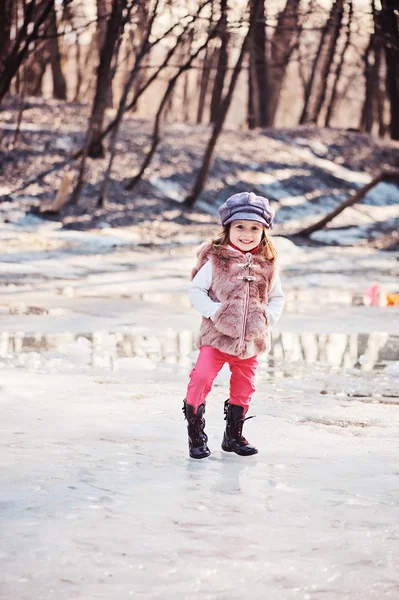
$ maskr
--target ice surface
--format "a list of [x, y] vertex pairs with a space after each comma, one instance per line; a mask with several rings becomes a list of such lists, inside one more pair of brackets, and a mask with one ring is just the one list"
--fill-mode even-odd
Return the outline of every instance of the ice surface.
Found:
[[[239, 600], [249, 596], [255, 600], [376, 600], [399, 597], [398, 555], [399, 361], [399, 309], [351, 304], [376, 280], [384, 289], [396, 291], [398, 279], [397, 254], [357, 249], [301, 248], [282, 238], [276, 240], [282, 259], [282, 278], [287, 297], [286, 313], [273, 332], [273, 349], [268, 359], [262, 358], [257, 374], [257, 387], [244, 433], [260, 452], [249, 459], [225, 453], [219, 448], [224, 427], [223, 404], [229, 393], [227, 367], [220, 374], [209, 397], [206, 416], [211, 458], [197, 462], [189, 458], [181, 406], [194, 360], [199, 317], [187, 302], [187, 286], [196, 249], [189, 247], [144, 252], [137, 247], [135, 233], [98, 231], [83, 236], [43, 230], [0, 239], [0, 390], [2, 429], [0, 460], [1, 600], [124, 600], [128, 598], [189, 600]], [[31, 259], [20, 264], [21, 255]]]
[[[251, 412], [258, 416], [245, 425], [246, 436], [260, 448], [258, 456], [245, 458], [221, 452], [220, 443], [224, 425], [222, 409], [228, 388], [215, 387], [208, 401], [207, 428], [212, 457], [196, 462], [188, 458], [185, 425], [180, 410], [188, 372], [168, 376], [162, 369], [148, 372], [139, 363], [118, 374], [93, 370], [90, 375], [66, 374], [36, 374], [2, 369], [2, 402], [4, 410], [1, 461], [2, 574], [1, 597], [22, 600], [37, 600], [77, 598], [122, 599], [129, 597], [239, 599], [251, 588], [251, 598], [312, 598], [377, 600], [386, 596], [395, 598], [399, 584], [397, 567], [398, 527], [397, 487], [399, 438], [398, 405], [367, 403], [334, 392], [319, 394], [334, 377], [309, 373], [303, 380], [259, 381]], [[346, 388], [352, 377], [345, 377]]]

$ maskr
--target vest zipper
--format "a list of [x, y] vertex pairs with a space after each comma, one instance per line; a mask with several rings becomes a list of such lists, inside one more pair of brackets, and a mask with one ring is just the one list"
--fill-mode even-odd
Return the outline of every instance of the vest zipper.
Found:
[[239, 349], [241, 350], [243, 346], [244, 342], [244, 338], [247, 319], [248, 314], [249, 300], [249, 290], [250, 280], [245, 281], [246, 285], [244, 303], [244, 313], [242, 329], [240, 338], [239, 343]]

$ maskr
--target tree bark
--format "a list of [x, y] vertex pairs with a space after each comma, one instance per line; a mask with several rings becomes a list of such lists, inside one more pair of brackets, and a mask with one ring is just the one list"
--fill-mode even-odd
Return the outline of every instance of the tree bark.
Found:
[[296, 0], [287, 0], [284, 8], [279, 14], [275, 31], [272, 39], [269, 90], [269, 113], [271, 122], [274, 123], [281, 91], [283, 86], [285, 75], [290, 58], [295, 45], [296, 38], [299, 32], [299, 17], [300, 1]]
[[214, 82], [211, 100], [210, 113], [210, 120], [213, 124], [217, 120], [220, 109], [220, 105], [228, 66], [228, 48], [229, 36], [227, 28], [227, 13], [228, 9], [227, 4], [227, 0], [221, 0], [220, 5], [220, 9], [221, 15], [218, 26], [218, 36], [220, 39], [220, 47], [218, 53], [218, 62]]
[[32, 0], [26, 7], [24, 13], [24, 20], [22, 25], [16, 36], [14, 44], [6, 59], [1, 66], [0, 77], [0, 104], [8, 92], [12, 80], [16, 74], [27, 55], [32, 42], [37, 39], [40, 28], [47, 19], [54, 5], [54, 0], [46, 0], [42, 5], [42, 10], [36, 12], [36, 1]]
[[81, 60], [82, 62], [81, 53], [80, 36], [78, 32], [76, 35], [76, 40], [75, 44], [76, 50], [76, 55], [75, 59], [76, 67], [76, 86], [74, 96], [74, 102], [79, 101], [80, 97], [81, 88], [83, 79], [82, 75]]
[[25, 104], [26, 82], [26, 69], [22, 68], [21, 84], [19, 87], [19, 104], [20, 102], [19, 108], [16, 128], [13, 140], [10, 147], [14, 150], [16, 149], [20, 138], [21, 127], [24, 109], [25, 109]]
[[382, 111], [380, 106], [381, 96], [381, 74], [382, 42], [380, 16], [380, 12], [375, 9], [375, 0], [371, 0], [371, 10], [373, 17], [374, 30], [370, 36], [369, 43], [364, 53], [363, 59], [364, 63], [365, 94], [359, 126], [359, 130], [366, 133], [371, 133], [375, 122], [379, 122], [379, 129], [381, 129], [380, 119], [382, 118]]
[[[101, 60], [101, 55], [104, 45], [106, 39], [107, 29], [107, 19], [108, 13], [107, 0], [96, 0], [97, 16], [97, 22], [95, 38], [95, 43], [97, 48], [98, 54], [98, 66]], [[113, 100], [112, 83], [108, 87], [106, 103], [106, 108], [112, 108], [113, 104]]]
[[399, 140], [399, 45], [398, 8], [398, 0], [382, 0], [381, 23], [385, 44], [386, 72], [386, 88], [390, 106], [390, 135], [392, 139]]
[[359, 126], [359, 131], [366, 133], [371, 133], [374, 121], [374, 103], [376, 98], [375, 94], [376, 82], [376, 63], [371, 58], [375, 53], [376, 34], [373, 31], [370, 35], [369, 43], [363, 55], [365, 87], [364, 98], [361, 115]]
[[328, 19], [322, 31], [316, 54], [314, 59], [310, 76], [305, 89], [304, 105], [300, 119], [300, 124], [309, 123], [316, 123], [325, 98], [328, 78], [335, 51], [337, 41], [339, 36], [343, 12], [344, 0], [334, 0], [334, 3], [330, 11]]
[[67, 99], [67, 92], [66, 83], [61, 64], [61, 54], [60, 50], [55, 7], [53, 6], [49, 15], [49, 27], [48, 27], [50, 38], [46, 45], [49, 56], [52, 74], [53, 84], [53, 96], [58, 99], [65, 100]]
[[24, 64], [26, 93], [29, 96], [40, 96], [42, 93], [42, 83], [48, 62], [48, 53], [46, 52], [45, 45], [42, 41], [34, 41], [34, 49]]
[[340, 34], [344, 7], [344, 0], [335, 0], [331, 10], [326, 38], [327, 40], [324, 48], [321, 54], [318, 69], [318, 81], [316, 84], [312, 112], [308, 122], [317, 124], [323, 104], [325, 100], [327, 90], [328, 80], [336, 49], [337, 42]]
[[268, 127], [271, 123], [269, 113], [268, 92], [266, 42], [266, 18], [264, 4], [264, 0], [250, 0], [250, 22], [254, 24], [251, 28], [251, 36], [249, 40], [249, 65], [248, 74], [249, 98], [248, 105], [249, 109], [248, 120], [248, 125], [250, 129], [257, 127]]
[[88, 140], [88, 150], [87, 154], [92, 158], [100, 158], [104, 157], [104, 149], [102, 143], [99, 139], [103, 126], [105, 112], [107, 105], [109, 89], [112, 82], [112, 61], [116, 44], [122, 32], [123, 24], [122, 14], [128, 0], [112, 0], [112, 11], [109, 19], [107, 23], [106, 36], [102, 49], [100, 62], [98, 70], [95, 96], [93, 104], [91, 116], [86, 136]]
[[383, 171], [368, 184], [359, 189], [359, 190], [343, 202], [337, 207], [316, 223], [297, 232], [295, 235], [302, 236], [308, 236], [314, 232], [321, 229], [345, 209], [353, 205], [361, 200], [369, 190], [376, 186], [379, 183], [383, 181], [399, 181], [399, 171]]
[[[2, 0], [0, 3], [0, 65], [2, 65], [5, 59], [8, 54], [11, 40], [12, 12], [13, 0]], [[1, 71], [1, 66], [0, 67], [0, 73]]]
[[107, 6], [107, 0], [96, 0], [97, 15], [96, 34], [96, 43], [98, 54], [98, 62], [100, 62], [102, 50], [105, 42], [107, 30], [107, 13], [108, 15]]
[[206, 97], [208, 89], [211, 68], [212, 62], [212, 54], [211, 49], [208, 47], [206, 47], [202, 70], [200, 77], [199, 88], [199, 98], [197, 112], [197, 125], [202, 123]]
[[344, 46], [335, 72], [332, 86], [332, 90], [329, 103], [327, 109], [325, 121], [325, 127], [329, 127], [331, 119], [333, 115], [337, 100], [338, 94], [338, 87], [342, 72], [346, 54], [351, 42], [351, 29], [353, 14], [353, 1], [349, 0], [348, 5], [348, 14], [346, 28], [346, 38]]

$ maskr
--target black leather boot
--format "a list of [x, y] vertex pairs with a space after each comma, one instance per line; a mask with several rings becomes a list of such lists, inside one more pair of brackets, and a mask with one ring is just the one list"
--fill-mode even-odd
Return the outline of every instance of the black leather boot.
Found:
[[204, 431], [205, 425], [205, 421], [204, 417], [205, 411], [205, 405], [204, 403], [199, 406], [196, 413], [194, 415], [194, 407], [188, 404], [184, 401], [182, 409], [187, 422], [189, 449], [190, 458], [201, 459], [209, 456], [211, 453], [207, 445], [208, 437]]
[[257, 449], [249, 444], [249, 442], [243, 437], [242, 432], [244, 422], [252, 417], [243, 418], [244, 408], [241, 406], [230, 404], [228, 398], [224, 405], [224, 411], [226, 423], [226, 427], [222, 443], [222, 449], [227, 452], [234, 452], [239, 455], [244, 456], [252, 455], [258, 453]]

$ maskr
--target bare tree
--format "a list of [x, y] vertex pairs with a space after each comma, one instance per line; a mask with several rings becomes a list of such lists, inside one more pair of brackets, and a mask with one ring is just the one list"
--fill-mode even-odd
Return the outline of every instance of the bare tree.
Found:
[[[160, 66], [152, 74], [135, 92], [132, 99], [128, 104], [125, 111], [133, 111], [139, 99], [151, 85], [168, 66], [170, 60], [173, 56], [179, 46], [179, 38], [174, 46], [172, 45]], [[42, 181], [46, 176], [68, 166], [74, 161], [84, 156], [87, 147], [84, 146], [65, 159], [61, 160], [50, 168], [43, 171], [31, 178], [26, 180], [22, 185], [12, 191], [12, 193], [20, 192], [28, 187], [32, 184]], [[117, 124], [117, 118], [113, 119], [101, 133], [99, 138], [102, 142]], [[71, 201], [76, 201], [72, 194]]]
[[220, 40], [220, 46], [218, 50], [218, 60], [216, 72], [214, 80], [213, 87], [210, 110], [210, 118], [211, 122], [215, 122], [217, 120], [220, 109], [220, 104], [223, 93], [224, 84], [228, 66], [228, 49], [229, 35], [227, 27], [227, 15], [228, 9], [227, 0], [220, 0], [220, 17], [218, 25], [218, 36]]
[[47, 50], [51, 67], [53, 83], [53, 94], [55, 98], [66, 100], [67, 96], [66, 80], [63, 73], [60, 47], [59, 42], [56, 13], [54, 5], [53, 5], [50, 11], [48, 22], [48, 31], [49, 39], [46, 45], [46, 50]]
[[101, 57], [101, 53], [106, 39], [107, 29], [107, 18], [108, 14], [107, 5], [107, 0], [96, 0], [97, 16], [96, 30], [95, 37], [95, 41], [97, 46], [98, 54], [98, 60], [100, 63]]
[[343, 12], [344, 0], [334, 0], [328, 19], [322, 31], [315, 57], [313, 63], [310, 76], [305, 89], [304, 105], [300, 119], [301, 124], [309, 122], [316, 123], [325, 98], [327, 82], [334, 56], [337, 42], [340, 32]]
[[2, 71], [1, 67], [9, 51], [11, 40], [12, 13], [13, 1], [11, 0], [3, 0], [0, 3], [0, 72]]
[[331, 26], [327, 36], [327, 41], [324, 56], [322, 55], [319, 67], [320, 81], [319, 86], [316, 90], [313, 114], [311, 121], [317, 124], [320, 113], [326, 97], [328, 81], [336, 50], [338, 38], [339, 38], [341, 31], [342, 20], [344, 12], [344, 0], [335, 0], [331, 10], [330, 17]]
[[107, 23], [106, 36], [101, 53], [101, 57], [97, 75], [96, 90], [90, 119], [88, 129], [86, 135], [88, 149], [87, 154], [92, 158], [100, 158], [104, 157], [104, 151], [102, 143], [99, 139], [103, 126], [104, 117], [108, 99], [108, 90], [111, 84], [112, 78], [112, 62], [116, 45], [122, 33], [125, 22], [122, 17], [124, 9], [126, 8], [128, 0], [112, 0], [112, 9], [111, 14]]
[[197, 124], [202, 123], [206, 97], [208, 89], [209, 82], [212, 63], [212, 50], [209, 45], [206, 47], [203, 62], [203, 67], [200, 73], [198, 86], [199, 90], [199, 96], [197, 112]]
[[[108, 4], [107, 0], [96, 0], [97, 16], [96, 30], [95, 37], [95, 43], [97, 47], [98, 55], [98, 65], [101, 60], [101, 55], [104, 45], [106, 41], [107, 31]], [[106, 105], [107, 108], [111, 108], [113, 105], [113, 96], [112, 85], [109, 85], [107, 90]]]
[[111, 64], [114, 52], [121, 30], [123, 21], [122, 17], [123, 9], [126, 5], [126, 0], [113, 0], [112, 12], [107, 27], [106, 39], [103, 48], [98, 72], [96, 92], [85, 140], [84, 148], [80, 165], [76, 184], [71, 196], [71, 201], [76, 204], [78, 202], [83, 184], [87, 157], [99, 158], [104, 156], [101, 134], [107, 99], [107, 87], [111, 82]]
[[115, 157], [116, 143], [121, 122], [126, 109], [128, 95], [140, 66], [143, 58], [149, 51], [151, 47], [149, 40], [157, 13], [159, 2], [159, 0], [155, 0], [153, 11], [151, 17], [148, 22], [147, 28], [138, 53], [136, 57], [135, 63], [128, 80], [125, 85], [125, 88], [121, 98], [110, 142], [110, 158], [103, 182], [98, 202], [100, 206], [104, 207], [107, 201], [109, 185], [113, 162]]
[[[35, 40], [30, 47], [33, 49], [24, 63], [24, 76], [26, 91], [27, 95], [34, 96], [40, 96], [42, 92], [42, 83], [48, 62], [48, 57], [43, 40]], [[20, 69], [16, 74], [19, 76]]]
[[14, 43], [7, 57], [0, 65], [0, 105], [9, 90], [12, 80], [18, 71], [22, 63], [28, 54], [29, 48], [33, 41], [38, 38], [40, 29], [48, 18], [50, 13], [54, 6], [54, 0], [44, 0], [40, 6], [40, 10], [36, 10], [36, 1], [32, 0], [25, 6], [24, 15], [24, 19], [20, 29], [16, 34]]
[[248, 128], [263, 127], [270, 125], [269, 107], [267, 58], [266, 51], [266, 19], [264, 2], [259, 0], [250, 0], [250, 21], [253, 25], [251, 28], [251, 35], [248, 41], [249, 47], [249, 58], [248, 81], [249, 90], [248, 95]]
[[296, 0], [287, 0], [284, 9], [279, 13], [276, 28], [273, 35], [271, 45], [271, 57], [269, 83], [269, 96], [268, 101], [270, 122], [274, 122], [280, 95], [282, 89], [287, 68], [292, 52], [295, 47], [300, 30], [299, 23], [299, 17], [300, 1]]
[[353, 13], [353, 1], [349, 0], [348, 5], [348, 11], [346, 27], [346, 38], [334, 76], [329, 104], [327, 108], [325, 120], [325, 127], [329, 127], [332, 115], [333, 115], [337, 100], [339, 83], [343, 69], [346, 54], [351, 44], [351, 29]]
[[381, 25], [385, 43], [386, 77], [386, 88], [390, 106], [390, 135], [392, 139], [399, 140], [399, 53], [398, 0], [381, 0], [382, 11], [381, 12]]
[[211, 136], [208, 143], [203, 159], [202, 164], [191, 192], [184, 201], [184, 205], [189, 208], [193, 207], [202, 191], [205, 184], [218, 138], [222, 130], [237, 82], [240, 73], [250, 37], [256, 20], [256, 10], [250, 17], [249, 28], [241, 47], [240, 53], [234, 68], [232, 74], [228, 90], [224, 98], [223, 98], [218, 120], [214, 124]]
[[364, 68], [365, 90], [359, 128], [361, 132], [371, 133], [377, 114], [377, 108], [379, 101], [381, 58], [381, 52], [382, 48], [381, 44], [382, 38], [379, 24], [380, 16], [379, 12], [377, 13], [375, 5], [375, 0], [371, 0], [371, 8], [374, 30], [370, 35], [369, 42], [363, 55]]
[[190, 55], [186, 62], [181, 65], [175, 75], [170, 80], [166, 90], [161, 100], [155, 119], [152, 136], [152, 141], [150, 149], [146, 156], [140, 169], [137, 175], [126, 183], [126, 189], [131, 190], [136, 186], [141, 179], [145, 171], [149, 165], [152, 159], [160, 141], [160, 129], [165, 109], [176, 84], [181, 74], [190, 69], [193, 62], [201, 52], [206, 47], [210, 40], [214, 38], [216, 34], [216, 27], [210, 31], [210, 32], [203, 45], [202, 45]]

